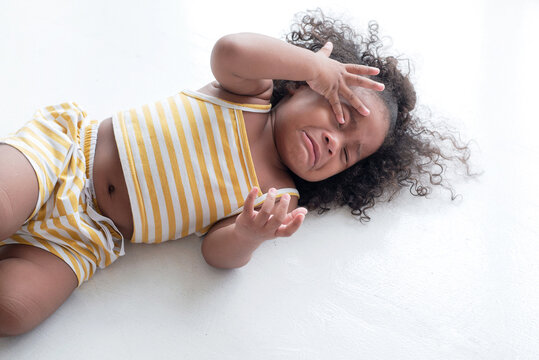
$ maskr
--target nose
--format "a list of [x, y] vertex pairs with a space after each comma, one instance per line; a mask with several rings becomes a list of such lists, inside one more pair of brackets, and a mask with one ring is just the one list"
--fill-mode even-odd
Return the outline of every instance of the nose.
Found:
[[342, 140], [338, 135], [330, 133], [331, 132], [325, 132], [323, 135], [324, 145], [326, 146], [326, 150], [329, 154], [331, 156], [334, 154], [338, 153], [338, 151], [341, 145]]

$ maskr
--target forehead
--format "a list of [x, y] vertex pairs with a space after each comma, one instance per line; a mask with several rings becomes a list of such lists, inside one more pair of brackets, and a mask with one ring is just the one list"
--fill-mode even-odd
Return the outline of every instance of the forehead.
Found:
[[378, 94], [376, 91], [358, 87], [350, 87], [354, 93], [369, 110], [369, 115], [365, 117], [358, 112], [350, 103], [346, 98], [340, 97], [341, 101], [349, 106], [351, 111], [355, 114], [357, 118], [364, 118], [373, 119], [369, 122], [373, 121], [383, 127], [389, 129], [390, 121], [390, 113], [383, 99]]
[[350, 107], [350, 111], [354, 112], [356, 119], [361, 119], [358, 131], [358, 135], [363, 143], [365, 152], [370, 153], [375, 151], [383, 142], [389, 129], [389, 111], [384, 102], [375, 91], [353, 86], [352, 90], [369, 110], [371, 112], [366, 116], [360, 115], [358, 111], [352, 106], [348, 100], [342, 98], [342, 102], [346, 104]]
[[[366, 89], [361, 87], [355, 86], [351, 86], [350, 88], [353, 92], [369, 110], [371, 114], [376, 113], [384, 116], [384, 117], [388, 115], [388, 111], [383, 100], [380, 97], [374, 90]], [[346, 104], [353, 107], [348, 99], [341, 96], [341, 101]]]

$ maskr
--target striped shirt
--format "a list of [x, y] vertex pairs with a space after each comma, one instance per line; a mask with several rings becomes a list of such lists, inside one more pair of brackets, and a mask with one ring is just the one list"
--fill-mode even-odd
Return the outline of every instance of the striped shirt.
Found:
[[[200, 235], [205, 234], [213, 224], [223, 218], [237, 214], [242, 211], [246, 196], [254, 186], [260, 188], [251, 155], [242, 111], [268, 113], [272, 105], [237, 104], [197, 92], [184, 91], [180, 93], [157, 102], [113, 114], [113, 127], [131, 205], [134, 227], [131, 242], [154, 243], [180, 238], [195, 232]], [[280, 189], [279, 194], [300, 195], [295, 188]], [[266, 198], [260, 191], [255, 204], [260, 204]]]

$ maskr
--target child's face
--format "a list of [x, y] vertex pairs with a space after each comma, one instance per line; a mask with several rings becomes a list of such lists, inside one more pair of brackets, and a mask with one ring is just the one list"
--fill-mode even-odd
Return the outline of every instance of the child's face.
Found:
[[305, 85], [295, 90], [275, 107], [274, 132], [274, 138], [281, 160], [290, 170], [303, 179], [311, 182], [326, 179], [344, 170], [377, 151], [382, 144], [389, 128], [388, 111], [382, 100], [372, 91], [357, 87], [351, 88], [360, 98], [370, 111], [369, 116], [362, 116], [341, 96], [341, 103], [343, 108], [345, 123], [341, 125], [337, 121], [330, 104], [326, 99]]

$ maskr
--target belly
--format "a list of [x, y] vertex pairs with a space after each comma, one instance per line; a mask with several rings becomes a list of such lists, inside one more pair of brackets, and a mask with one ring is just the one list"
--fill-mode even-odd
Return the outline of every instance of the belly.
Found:
[[96, 199], [100, 210], [103, 215], [111, 219], [122, 234], [126, 240], [130, 240], [133, 232], [133, 223], [128, 193], [114, 136], [112, 124], [112, 119], [108, 118], [100, 123], [98, 133], [93, 168], [94, 186], [96, 194]]

